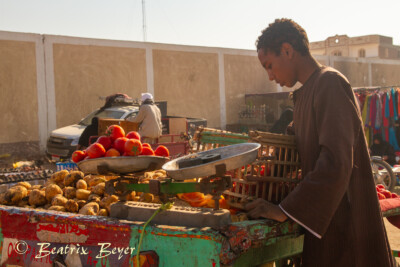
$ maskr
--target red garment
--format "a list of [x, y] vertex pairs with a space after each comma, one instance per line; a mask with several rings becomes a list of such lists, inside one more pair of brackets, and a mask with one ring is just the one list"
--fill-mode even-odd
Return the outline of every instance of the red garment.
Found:
[[387, 95], [385, 92], [382, 96], [382, 109], [383, 127], [385, 136], [385, 140], [388, 141], [389, 139], [389, 132], [388, 128], [389, 126], [389, 122], [388, 118], [385, 117], [385, 108], [388, 103], [387, 99]]

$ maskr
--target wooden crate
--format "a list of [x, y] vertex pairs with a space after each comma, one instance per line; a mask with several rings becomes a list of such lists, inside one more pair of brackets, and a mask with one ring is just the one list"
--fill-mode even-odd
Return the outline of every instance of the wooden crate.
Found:
[[250, 142], [256, 142], [261, 144], [256, 161], [249, 165], [233, 171], [231, 171], [232, 179], [234, 185], [232, 189], [223, 192], [230, 206], [242, 209], [244, 204], [257, 198], [262, 198], [276, 204], [281, 202], [295, 187], [301, 180], [300, 161], [295, 142], [294, 136], [283, 135], [264, 132], [253, 131], [249, 132]]
[[201, 126], [197, 128], [193, 138], [194, 141], [192, 149], [193, 152], [203, 151], [224, 146], [229, 145], [248, 142], [249, 140], [249, 136], [245, 134], [232, 133], [228, 131], [211, 128], [205, 128]]
[[119, 125], [124, 129], [125, 133], [127, 133], [131, 131], [138, 131], [139, 127], [139, 124], [137, 123], [132, 122], [120, 119], [99, 119], [98, 132], [98, 134], [99, 136], [104, 135], [108, 127], [112, 125]]

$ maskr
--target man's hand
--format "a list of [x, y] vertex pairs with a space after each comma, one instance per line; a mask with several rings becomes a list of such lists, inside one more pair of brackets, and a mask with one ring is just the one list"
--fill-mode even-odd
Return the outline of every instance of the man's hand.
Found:
[[279, 208], [279, 206], [273, 204], [263, 199], [260, 198], [248, 204], [244, 207], [248, 211], [247, 214], [250, 218], [256, 219], [262, 217], [262, 218], [271, 219], [281, 222], [286, 221], [287, 217], [283, 211]]

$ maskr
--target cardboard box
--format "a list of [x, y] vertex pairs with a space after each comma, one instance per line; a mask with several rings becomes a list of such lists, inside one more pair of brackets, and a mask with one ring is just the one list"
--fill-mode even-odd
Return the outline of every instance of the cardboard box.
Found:
[[99, 136], [104, 135], [107, 129], [110, 125], [119, 125], [124, 129], [125, 133], [127, 133], [131, 131], [138, 131], [139, 127], [139, 124], [137, 123], [132, 122], [120, 119], [99, 119], [98, 134]]

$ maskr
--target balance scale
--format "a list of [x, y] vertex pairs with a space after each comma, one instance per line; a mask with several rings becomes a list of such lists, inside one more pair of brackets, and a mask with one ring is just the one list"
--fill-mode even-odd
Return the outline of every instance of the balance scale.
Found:
[[[121, 175], [120, 177], [106, 182], [105, 193], [117, 195], [122, 199], [132, 191], [148, 193], [158, 196], [162, 202], [167, 202], [178, 193], [184, 193], [199, 192], [212, 195], [215, 202], [215, 209], [203, 208], [174, 206], [170, 209], [157, 214], [151, 222], [158, 224], [192, 227], [220, 227], [231, 222], [229, 210], [219, 208], [220, 197], [225, 190], [232, 188], [231, 176], [225, 174], [226, 172], [250, 164], [256, 160], [260, 143], [241, 143], [222, 147], [191, 154], [169, 161], [162, 165], [162, 169], [167, 172], [168, 178], [161, 181], [155, 179], [146, 184], [139, 184], [139, 178], [130, 178], [123, 175], [127, 173], [127, 167], [123, 164], [117, 167], [110, 162], [105, 161], [92, 168], [92, 172], [103, 173], [112, 170], [113, 173]], [[110, 206], [110, 217], [134, 221], [147, 221], [158, 208], [160, 208], [161, 204], [127, 201], [120, 201]], [[162, 160], [146, 156], [150, 162], [145, 164], [147, 171], [156, 170]], [[129, 159], [131, 165], [135, 163], [135, 157], [121, 157]], [[199, 182], [184, 182], [194, 178], [201, 178]], [[139, 161], [143, 163], [143, 159], [136, 159], [136, 163]], [[130, 168], [140, 169], [136, 166]]]

